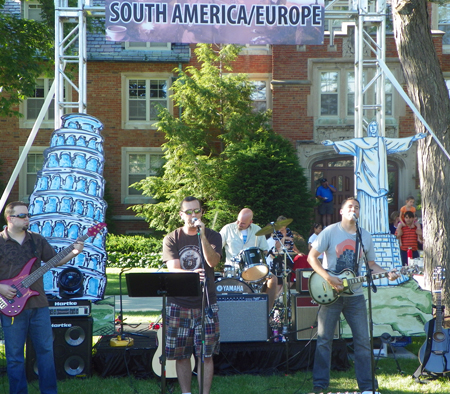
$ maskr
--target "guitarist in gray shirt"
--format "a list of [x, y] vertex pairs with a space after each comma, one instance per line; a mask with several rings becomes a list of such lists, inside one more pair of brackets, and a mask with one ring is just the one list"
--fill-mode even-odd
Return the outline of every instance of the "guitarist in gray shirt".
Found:
[[[0, 312], [1, 325], [3, 329], [5, 341], [5, 347], [10, 394], [27, 394], [27, 385], [24, 357], [24, 347], [28, 335], [31, 339], [36, 352], [40, 392], [44, 394], [57, 394], [57, 384], [53, 353], [53, 337], [47, 298], [44, 291], [43, 281], [42, 277], [30, 286], [31, 289], [37, 291], [40, 295], [32, 296], [18, 315], [12, 317]], [[2, 304], [17, 303], [21, 302], [18, 297], [27, 298], [27, 289], [19, 289], [20, 295], [16, 285], [8, 280], [16, 278], [31, 259], [37, 258], [31, 269], [31, 273], [41, 266], [41, 261], [45, 262], [54, 257], [56, 253], [52, 246], [41, 235], [29, 232], [29, 215], [27, 205], [22, 202], [12, 202], [6, 206], [4, 215], [8, 225], [0, 234], [0, 292]], [[74, 249], [57, 264], [62, 266], [83, 250], [83, 243], [77, 241], [74, 245]]]
[[[372, 391], [372, 374], [370, 370], [371, 350], [367, 319], [367, 312], [362, 287], [358, 289], [355, 289], [354, 294], [343, 294], [334, 303], [327, 305], [321, 305], [318, 314], [318, 332], [313, 372], [313, 383], [315, 392], [322, 392], [328, 387], [330, 379], [331, 356], [332, 344], [335, 329], [342, 311], [352, 331], [355, 357], [354, 363], [357, 382], [360, 392]], [[343, 292], [344, 284], [341, 278], [330, 274], [327, 270], [339, 272], [346, 268], [354, 269], [359, 276], [363, 262], [362, 251], [358, 246], [356, 233], [357, 229], [354, 217], [359, 218], [360, 204], [353, 196], [342, 202], [340, 213], [342, 217], [342, 221], [329, 226], [323, 230], [312, 244], [312, 248], [308, 256], [308, 261], [312, 268], [332, 287], [338, 292]], [[375, 254], [371, 235], [361, 228], [362, 240], [372, 274], [386, 271], [375, 263]], [[394, 271], [388, 274], [390, 280], [397, 280], [398, 276]], [[322, 264], [318, 258], [322, 252], [326, 255]], [[360, 250], [359, 259], [356, 259], [356, 249]]]

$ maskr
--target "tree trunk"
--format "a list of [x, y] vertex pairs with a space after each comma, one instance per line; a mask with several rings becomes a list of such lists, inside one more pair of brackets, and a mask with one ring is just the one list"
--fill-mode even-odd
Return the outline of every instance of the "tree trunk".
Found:
[[[436, 51], [432, 39], [426, 0], [393, 0], [392, 5], [394, 32], [397, 48], [404, 75], [409, 96], [446, 150], [449, 151], [450, 104], [449, 95], [440, 66]], [[423, 226], [424, 234], [425, 269], [430, 279], [435, 266], [441, 265], [448, 268], [450, 261], [449, 241], [450, 223], [450, 162], [433, 138], [430, 136], [418, 142], [418, 157], [421, 188]], [[450, 309], [449, 285], [450, 281], [446, 281], [443, 302], [446, 306], [447, 314]], [[421, 122], [416, 118], [416, 132], [427, 132]]]

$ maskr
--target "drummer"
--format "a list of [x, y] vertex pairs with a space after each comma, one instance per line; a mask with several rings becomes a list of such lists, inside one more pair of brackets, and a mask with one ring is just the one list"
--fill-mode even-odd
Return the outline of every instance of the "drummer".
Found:
[[[300, 253], [296, 246], [294, 242], [294, 236], [291, 230], [287, 226], [283, 226], [283, 227], [276, 231], [276, 235], [274, 235], [275, 240], [280, 241], [284, 246], [288, 253], [292, 254], [293, 253], [298, 254]], [[289, 220], [284, 216], [280, 216], [277, 218], [277, 222], [285, 221]], [[277, 252], [283, 253], [283, 249], [280, 247]]]
[[[266, 256], [269, 248], [265, 236], [256, 236], [256, 234], [261, 228], [253, 223], [253, 211], [247, 208], [243, 208], [239, 213], [236, 222], [227, 224], [221, 229], [220, 233], [222, 237], [222, 241], [226, 254], [226, 265], [234, 266], [237, 273], [239, 266], [238, 254], [245, 249], [253, 247], [257, 247], [263, 251]], [[277, 279], [273, 274], [269, 273], [265, 280], [263, 288], [263, 292], [268, 294], [268, 301], [269, 313], [273, 306], [277, 289]]]

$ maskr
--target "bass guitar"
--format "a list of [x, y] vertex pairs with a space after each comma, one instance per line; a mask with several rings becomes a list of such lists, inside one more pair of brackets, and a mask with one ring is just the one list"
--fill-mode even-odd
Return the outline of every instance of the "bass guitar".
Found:
[[[343, 294], [354, 294], [355, 290], [361, 287], [362, 283], [367, 281], [367, 277], [363, 276], [357, 277], [353, 271], [349, 269], [345, 269], [338, 273], [327, 270], [330, 275], [342, 279], [344, 289], [342, 292], [338, 292], [323, 278], [315, 272], [312, 273], [309, 279], [309, 289], [312, 299], [319, 304], [324, 305], [329, 305], [333, 303]], [[417, 266], [409, 266], [407, 267], [402, 267], [398, 273], [409, 276], [420, 273]], [[373, 280], [388, 277], [389, 272], [381, 272], [383, 273], [372, 274]]]
[[449, 348], [450, 340], [449, 329], [443, 329], [443, 314], [441, 300], [442, 283], [445, 279], [445, 268], [440, 266], [436, 266], [433, 272], [433, 277], [435, 285], [435, 289], [436, 317], [425, 324], [424, 329], [427, 335], [427, 339], [420, 349], [418, 357], [422, 365], [422, 368], [434, 373], [440, 373], [449, 372], [449, 368], [447, 360], [447, 355], [450, 349]]
[[[5, 284], [15, 288], [17, 292], [13, 299], [8, 299], [0, 294], [0, 312], [7, 316], [12, 317], [19, 315], [23, 310], [29, 298], [38, 295], [40, 293], [29, 288], [34, 283], [52, 268], [56, 267], [60, 261], [70, 253], [74, 248], [74, 243], [61, 251], [55, 256], [32, 273], [30, 274], [31, 269], [37, 258], [33, 258], [29, 260], [17, 276], [11, 279], [1, 280], [0, 284]], [[106, 223], [100, 223], [89, 228], [86, 234], [78, 238], [78, 241], [84, 241], [90, 237], [95, 235], [106, 226]]]

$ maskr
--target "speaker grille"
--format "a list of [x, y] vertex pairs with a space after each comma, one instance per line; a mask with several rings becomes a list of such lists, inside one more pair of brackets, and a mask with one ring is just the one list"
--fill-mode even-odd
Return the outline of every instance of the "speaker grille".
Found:
[[[78, 318], [67, 317], [65, 318], [51, 318], [52, 329], [53, 333], [53, 350], [56, 372], [58, 380], [75, 377], [80, 375], [91, 376], [92, 344], [92, 340], [93, 322], [92, 318], [76, 317]], [[31, 341], [28, 340], [26, 346], [26, 364], [27, 378], [30, 380], [36, 379], [38, 375], [37, 362], [35, 351]]]
[[[292, 305], [295, 311], [295, 321], [297, 333], [297, 340], [317, 340], [317, 314], [320, 306], [309, 296], [305, 295], [294, 294], [292, 297]], [[339, 339], [339, 321], [334, 332], [334, 339]]]
[[266, 341], [268, 338], [268, 298], [267, 294], [230, 294], [228, 295], [218, 295], [217, 300], [219, 308], [219, 314], [221, 342], [249, 342]]

